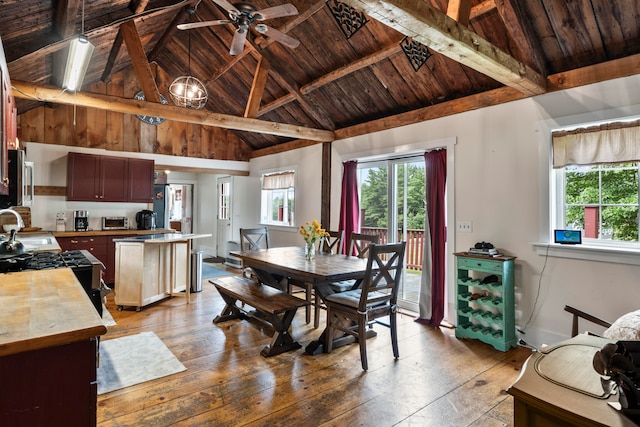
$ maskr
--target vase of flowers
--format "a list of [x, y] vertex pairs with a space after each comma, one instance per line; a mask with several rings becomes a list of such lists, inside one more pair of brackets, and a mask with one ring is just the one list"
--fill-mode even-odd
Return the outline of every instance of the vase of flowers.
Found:
[[306, 222], [306, 224], [301, 226], [299, 232], [302, 235], [305, 242], [305, 256], [308, 261], [314, 258], [316, 250], [315, 245], [318, 240], [325, 237], [329, 235], [317, 220], [313, 220], [312, 222]]

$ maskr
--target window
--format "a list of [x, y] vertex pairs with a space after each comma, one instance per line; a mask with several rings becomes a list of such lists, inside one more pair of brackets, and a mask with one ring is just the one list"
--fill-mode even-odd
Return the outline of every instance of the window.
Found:
[[262, 175], [261, 208], [261, 224], [282, 225], [292, 226], [294, 223], [295, 201], [295, 171], [290, 170]]
[[553, 216], [552, 220], [553, 228], [581, 230], [583, 235], [583, 242], [591, 244], [638, 248], [640, 240], [639, 229], [639, 184], [640, 122], [620, 122], [593, 127], [553, 133], [553, 161], [555, 169], [552, 180], [555, 192]]

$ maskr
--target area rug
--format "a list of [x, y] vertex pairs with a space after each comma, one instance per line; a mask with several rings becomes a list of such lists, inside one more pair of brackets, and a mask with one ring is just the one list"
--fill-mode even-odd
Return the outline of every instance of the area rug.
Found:
[[214, 264], [206, 263], [203, 262], [202, 267], [202, 278], [205, 279], [216, 277], [227, 276], [234, 275], [234, 273], [226, 270], [223, 268], [216, 267]]
[[108, 340], [100, 340], [100, 352], [99, 367], [97, 371], [98, 394], [102, 394], [187, 370], [184, 366], [153, 332], [144, 332], [139, 334]]

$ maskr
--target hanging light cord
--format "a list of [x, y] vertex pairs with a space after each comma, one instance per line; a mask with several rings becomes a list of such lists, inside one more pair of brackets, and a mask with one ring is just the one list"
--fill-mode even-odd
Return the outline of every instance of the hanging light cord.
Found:
[[83, 0], [82, 3], [81, 22], [81, 34], [84, 34], [84, 30], [85, 28], [84, 24], [85, 16], [85, 1]]

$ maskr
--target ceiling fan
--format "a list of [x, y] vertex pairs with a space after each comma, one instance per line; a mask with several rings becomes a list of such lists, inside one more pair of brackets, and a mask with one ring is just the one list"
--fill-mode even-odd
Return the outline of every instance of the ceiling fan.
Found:
[[237, 55], [242, 53], [249, 29], [252, 26], [259, 32], [290, 48], [296, 48], [300, 42], [296, 39], [262, 23], [255, 22], [275, 18], [299, 14], [297, 8], [291, 4], [270, 7], [259, 10], [254, 6], [246, 2], [231, 3], [225, 0], [211, 0], [227, 11], [230, 19], [226, 20], [218, 20], [198, 22], [182, 24], [177, 25], [177, 29], [184, 30], [208, 26], [227, 24], [233, 24], [236, 28], [230, 50], [230, 55]]

